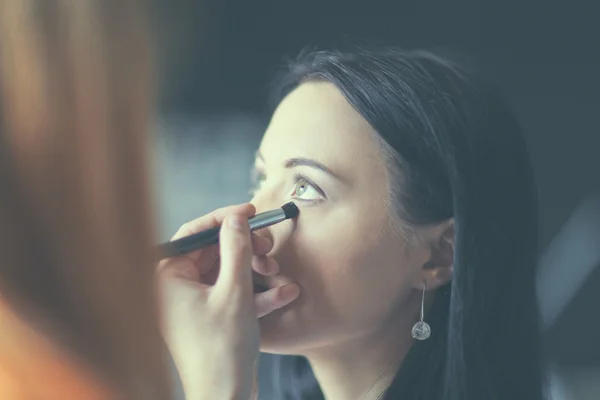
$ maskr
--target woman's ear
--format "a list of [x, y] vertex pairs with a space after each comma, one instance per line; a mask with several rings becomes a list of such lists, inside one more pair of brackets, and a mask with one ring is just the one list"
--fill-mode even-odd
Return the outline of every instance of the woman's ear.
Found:
[[422, 267], [421, 271], [422, 281], [426, 281], [428, 289], [434, 289], [443, 286], [452, 280], [454, 261], [454, 246], [455, 240], [454, 219], [449, 219], [431, 229], [427, 242], [429, 247], [429, 257]]

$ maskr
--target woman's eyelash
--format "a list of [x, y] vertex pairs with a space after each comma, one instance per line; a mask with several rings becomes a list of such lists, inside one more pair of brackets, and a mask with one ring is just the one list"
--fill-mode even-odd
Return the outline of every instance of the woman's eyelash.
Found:
[[266, 175], [260, 171], [256, 170], [252, 170], [250, 174], [250, 178], [251, 186], [249, 192], [250, 195], [252, 196], [257, 192], [260, 187], [262, 183], [266, 178]]
[[259, 171], [254, 170], [254, 171], [251, 172], [250, 177], [251, 182], [253, 185], [258, 184], [265, 180], [266, 176], [265, 174]]
[[[253, 170], [250, 175], [251, 187], [249, 191], [249, 195], [253, 196], [257, 193], [260, 188], [262, 184], [266, 179], [266, 174], [258, 170]], [[327, 198], [323, 190], [311, 180], [305, 176], [299, 173], [295, 173], [293, 176], [293, 184], [295, 185], [301, 182], [305, 182], [309, 185], [315, 190], [324, 198]]]
[[324, 198], [326, 198], [326, 196], [323, 190], [311, 180], [305, 176], [299, 173], [295, 173], [293, 177], [294, 184], [298, 184], [300, 182], [305, 182], [311, 186], [313, 188]]

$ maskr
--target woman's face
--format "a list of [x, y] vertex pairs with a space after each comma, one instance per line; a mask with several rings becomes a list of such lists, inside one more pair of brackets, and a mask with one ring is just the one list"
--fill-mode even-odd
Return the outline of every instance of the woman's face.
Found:
[[322, 82], [310, 82], [301, 85], [285, 98], [276, 110], [257, 153], [255, 177], [257, 181], [253, 202], [260, 211], [276, 208], [293, 199], [301, 210], [297, 223], [280, 224], [261, 232], [274, 240], [272, 256], [280, 263], [280, 274], [274, 277], [257, 279], [268, 287], [292, 281], [301, 286], [301, 297], [292, 304], [261, 319], [262, 351], [287, 354], [303, 354], [344, 340], [362, 336], [396, 323], [397, 318], [409, 318], [414, 324], [418, 306], [406, 316], [406, 304], [420, 282], [413, 268], [421, 262], [422, 251], [410, 247], [396, 234], [395, 221], [387, 204], [390, 191], [386, 163], [376, 139], [376, 132], [352, 107], [333, 84]]

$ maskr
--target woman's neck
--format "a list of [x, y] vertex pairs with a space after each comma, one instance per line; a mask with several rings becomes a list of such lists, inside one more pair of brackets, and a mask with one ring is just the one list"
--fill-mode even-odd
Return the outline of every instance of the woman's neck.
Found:
[[399, 321], [379, 330], [357, 337], [348, 340], [343, 343], [312, 351], [306, 355], [322, 390], [326, 400], [376, 400], [389, 386], [393, 379], [395, 374], [412, 344], [413, 340], [410, 333], [412, 325], [403, 321]]

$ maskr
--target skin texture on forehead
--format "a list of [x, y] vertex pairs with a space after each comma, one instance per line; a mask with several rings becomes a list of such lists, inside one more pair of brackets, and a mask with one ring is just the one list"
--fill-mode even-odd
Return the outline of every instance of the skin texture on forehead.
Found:
[[[380, 186], [386, 191], [388, 185], [385, 164], [380, 150], [375, 141], [377, 134], [365, 119], [361, 117], [347, 101], [338, 89], [332, 83], [315, 81], [304, 83], [284, 98], [274, 114], [262, 142], [261, 149], [263, 153], [272, 150], [289, 153], [309, 154], [318, 159], [326, 160], [330, 168], [348, 181], [356, 185], [365, 184], [365, 180]], [[281, 148], [273, 149], [269, 146], [276, 146], [287, 142], [290, 149]]]

